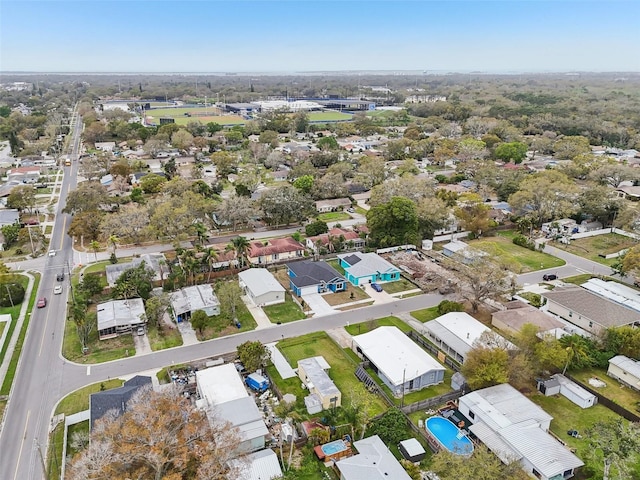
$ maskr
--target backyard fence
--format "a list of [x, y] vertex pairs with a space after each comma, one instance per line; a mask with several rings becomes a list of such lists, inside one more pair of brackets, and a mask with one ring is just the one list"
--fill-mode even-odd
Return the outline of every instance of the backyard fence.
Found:
[[586, 390], [594, 395], [598, 398], [598, 402], [624, 418], [629, 421], [634, 422], [640, 422], [640, 416], [630, 411], [606, 397], [605, 398], [602, 394], [568, 374], [565, 374], [565, 376], [579, 385]]
[[[414, 331], [412, 330], [406, 333], [411, 339], [437, 358], [440, 359], [439, 354], [444, 353], [430, 342]], [[449, 357], [450, 356], [445, 355], [444, 364], [456, 372], [460, 370], [460, 365]]]
[[433, 407], [441, 405], [449, 401], [456, 400], [464, 394], [464, 390], [457, 390], [455, 391], [449, 392], [439, 396], [419, 401], [403, 407], [400, 409], [406, 414], [413, 413], [413, 412], [425, 409], [430, 409]]

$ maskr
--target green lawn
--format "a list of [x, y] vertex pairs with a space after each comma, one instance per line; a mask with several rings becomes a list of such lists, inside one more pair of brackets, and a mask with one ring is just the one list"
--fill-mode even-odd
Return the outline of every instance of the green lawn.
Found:
[[2, 338], [2, 335], [4, 330], [7, 325], [8, 322], [0, 322], [0, 338]]
[[340, 265], [340, 260], [336, 259], [330, 259], [332, 260], [327, 260], [327, 263], [333, 267], [339, 274], [344, 276], [345, 272], [344, 268]]
[[606, 383], [606, 387], [596, 388], [599, 393], [635, 414], [640, 415], [640, 393], [622, 385], [615, 379], [606, 375], [606, 369], [595, 368], [585, 369], [578, 372], [570, 372], [577, 380], [588, 385], [588, 380], [593, 377], [598, 378]]
[[578, 275], [571, 277], [563, 278], [561, 282], [574, 284], [576, 285], [580, 285], [586, 282], [590, 279], [593, 278], [593, 274], [581, 274], [583, 275]]
[[307, 114], [310, 122], [333, 121], [347, 121], [352, 119], [354, 115], [335, 111], [326, 111], [324, 112], [310, 112]]
[[600, 254], [610, 254], [619, 252], [621, 250], [633, 247], [638, 243], [635, 239], [614, 233], [600, 235], [573, 240], [567, 245], [556, 242], [552, 245], [579, 256], [584, 257], [602, 264], [610, 265], [616, 262], [617, 258], [606, 259], [600, 256]]
[[88, 346], [89, 350], [87, 354], [83, 354], [80, 341], [78, 337], [75, 325], [72, 320], [67, 319], [65, 323], [65, 334], [62, 351], [64, 357], [75, 362], [85, 364], [91, 364], [100, 363], [135, 355], [135, 348], [132, 334], [126, 334], [115, 338], [104, 340], [99, 340], [97, 330], [94, 328], [89, 337]]
[[418, 288], [417, 286], [405, 278], [401, 277], [398, 281], [392, 282], [381, 283], [379, 284], [386, 293], [392, 294], [406, 291], [411, 290]]
[[[104, 274], [106, 265], [111, 265], [111, 262], [108, 260], [95, 263], [85, 266], [87, 267], [83, 270], [84, 274], [103, 272]], [[118, 258], [118, 263], [127, 263], [132, 261], [134, 257], [125, 257], [121, 258]], [[93, 252], [86, 251], [91, 255]]]
[[93, 384], [84, 387], [70, 394], [61, 400], [57, 406], [54, 414], [62, 414], [69, 415], [89, 409], [89, 398], [91, 394], [103, 390], [107, 390], [119, 387], [123, 385], [124, 381], [119, 379], [112, 379], [107, 381]]
[[286, 323], [306, 318], [306, 316], [295, 302], [291, 298], [291, 294], [287, 293], [285, 295], [285, 302], [280, 304], [271, 305], [263, 307], [263, 310], [272, 323]]
[[500, 232], [496, 236], [469, 241], [469, 245], [473, 247], [486, 252], [503, 263], [512, 271], [517, 274], [563, 266], [565, 261], [545, 253], [530, 250], [512, 243], [513, 232]]
[[413, 330], [409, 325], [397, 317], [390, 316], [388, 317], [384, 317], [346, 326], [345, 329], [349, 334], [354, 335], [364, 334], [381, 326], [395, 326], [405, 333]]
[[236, 316], [241, 325], [239, 329], [232, 323], [232, 318], [222, 313], [218, 316], [216, 318], [212, 325], [204, 329], [202, 333], [197, 332], [197, 338], [201, 341], [212, 339], [247, 331], [254, 330], [258, 325], [244, 303], [241, 302], [236, 309]]
[[[349, 404], [350, 393], [356, 385], [360, 383], [354, 374], [356, 366], [337, 344], [333, 342], [325, 332], [319, 332], [290, 339], [286, 339], [278, 343], [278, 347], [288, 361], [293, 367], [297, 366], [297, 361], [305, 358], [322, 355], [331, 367], [327, 372], [342, 393], [342, 405]], [[386, 410], [386, 405], [382, 399], [375, 395], [371, 394], [371, 409], [374, 416]], [[283, 394], [289, 392], [291, 387], [300, 388], [300, 379], [295, 378], [284, 381], [289, 385], [284, 385], [285, 389], [280, 388]], [[277, 372], [275, 378], [281, 380]], [[306, 393], [299, 391], [304, 397]], [[295, 391], [290, 392], [299, 395]]]
[[366, 216], [368, 211], [360, 206], [356, 206], [355, 209], [355, 213]]
[[440, 316], [438, 312], [438, 306], [428, 308], [410, 312], [411, 315], [417, 320], [423, 323], [434, 319]]
[[168, 326], [164, 326], [161, 334], [157, 327], [152, 327], [150, 326], [147, 331], [147, 336], [149, 340], [152, 351], [158, 351], [183, 345], [183, 340], [181, 335], [177, 328], [169, 328]]
[[333, 222], [347, 220], [351, 218], [348, 213], [342, 212], [328, 212], [319, 214], [317, 218], [325, 222]]

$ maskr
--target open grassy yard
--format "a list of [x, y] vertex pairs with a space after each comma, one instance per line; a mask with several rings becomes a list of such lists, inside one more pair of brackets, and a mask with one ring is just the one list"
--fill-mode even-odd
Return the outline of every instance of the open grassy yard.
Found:
[[135, 348], [132, 334], [127, 334], [115, 338], [104, 340], [99, 340], [97, 330], [94, 328], [89, 337], [88, 348], [89, 350], [87, 354], [83, 354], [80, 341], [73, 320], [67, 319], [65, 323], [65, 333], [62, 350], [63, 356], [69, 360], [79, 363], [86, 364], [100, 363], [135, 355]]
[[310, 122], [335, 121], [347, 121], [353, 118], [353, 114], [344, 113], [336, 111], [325, 111], [321, 112], [310, 112], [307, 114]]
[[436, 306], [428, 308], [410, 312], [411, 315], [417, 320], [423, 323], [434, 319], [440, 316]]
[[319, 214], [317, 218], [325, 222], [331, 222], [347, 220], [351, 218], [349, 214], [345, 212], [328, 212]]
[[333, 267], [336, 271], [342, 275], [346, 274], [344, 268], [340, 265], [340, 261], [337, 259], [330, 259], [332, 260], [327, 260], [327, 263]]
[[286, 323], [306, 318], [306, 315], [301, 310], [299, 306], [292, 299], [290, 293], [285, 293], [285, 302], [280, 304], [271, 305], [263, 307], [263, 310], [272, 323]]
[[[332, 341], [326, 333], [319, 332], [291, 339], [287, 339], [278, 343], [278, 347], [288, 361], [293, 367], [297, 366], [297, 361], [305, 358], [322, 355], [331, 367], [328, 374], [342, 393], [342, 405], [349, 404], [350, 393], [356, 385], [360, 383], [354, 374], [356, 366], [337, 344]], [[383, 400], [372, 394], [371, 399], [373, 416], [381, 413], [387, 409]], [[293, 385], [300, 389], [300, 379], [295, 378], [286, 380], [281, 393], [288, 393]], [[281, 380], [276, 371], [275, 378]], [[305, 392], [298, 392], [304, 396]], [[293, 390], [291, 393], [296, 394]]]
[[580, 239], [572, 240], [568, 246], [554, 241], [553, 246], [567, 251], [574, 254], [606, 265], [610, 265], [616, 262], [617, 258], [606, 259], [600, 256], [619, 252], [621, 250], [633, 247], [638, 243], [635, 239], [614, 233], [599, 235]]
[[395, 326], [405, 333], [413, 330], [410, 326], [399, 318], [392, 316], [371, 320], [347, 326], [345, 329], [349, 334], [354, 335], [364, 334], [381, 326]]
[[147, 336], [149, 340], [152, 351], [156, 351], [175, 347], [183, 345], [183, 340], [178, 328], [169, 328], [168, 326], [164, 326], [161, 334], [157, 327], [149, 327], [147, 331]]
[[582, 370], [578, 372], [570, 372], [576, 379], [587, 385], [590, 378], [594, 377], [606, 383], [606, 387], [596, 388], [599, 393], [635, 414], [640, 415], [640, 393], [624, 386], [614, 378], [608, 376], [605, 369], [593, 368]]
[[402, 276], [398, 281], [392, 282], [380, 283], [380, 285], [386, 293], [392, 294], [412, 290], [418, 288], [417, 286]]
[[120, 387], [123, 385], [124, 381], [119, 379], [113, 379], [106, 381], [92, 384], [84, 387], [70, 394], [61, 400], [57, 406], [54, 414], [62, 414], [69, 415], [89, 409], [89, 398], [92, 393], [96, 393], [102, 390], [108, 390]]
[[350, 284], [348, 284], [346, 291], [323, 295], [323, 299], [331, 306], [335, 306], [370, 298], [368, 294], [363, 290]]
[[[205, 125], [208, 123], [216, 123], [220, 125], [227, 126], [243, 125], [247, 122], [243, 117], [236, 115], [210, 115], [212, 116], [192, 117], [188, 117], [186, 116], [175, 118], [175, 123], [178, 125], [186, 125], [191, 122], [195, 121], [199, 121]], [[159, 123], [159, 120], [156, 121]]]
[[232, 319], [223, 313], [215, 318], [215, 321], [212, 321], [211, 325], [204, 329], [202, 333], [197, 332], [197, 338], [202, 341], [238, 333], [256, 329], [257, 324], [244, 303], [240, 303], [236, 310], [236, 315], [238, 320], [241, 324], [241, 328], [238, 329], [232, 322]]
[[515, 273], [522, 273], [563, 266], [565, 261], [545, 253], [530, 250], [512, 243], [513, 234], [510, 232], [500, 232], [495, 236], [469, 241], [469, 245], [473, 247], [486, 252], [507, 265], [509, 269]]

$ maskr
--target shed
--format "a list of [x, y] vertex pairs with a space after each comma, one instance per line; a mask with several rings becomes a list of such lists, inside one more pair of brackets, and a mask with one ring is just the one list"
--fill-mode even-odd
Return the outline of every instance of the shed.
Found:
[[451, 380], [451, 388], [454, 390], [461, 390], [466, 384], [466, 379], [461, 372], [457, 372], [452, 375]]
[[582, 408], [589, 408], [597, 403], [597, 397], [573, 381], [561, 374], [555, 374], [551, 378], [557, 380], [560, 385], [560, 394], [567, 398], [574, 403]]
[[399, 450], [403, 457], [407, 460], [415, 463], [419, 462], [426, 456], [426, 452], [424, 448], [418, 441], [416, 438], [411, 438], [406, 440], [401, 441], [398, 446]]
[[538, 379], [537, 384], [537, 388], [543, 395], [548, 396], [552, 396], [560, 393], [560, 382], [554, 378], [549, 378], [551, 379], [545, 380]]

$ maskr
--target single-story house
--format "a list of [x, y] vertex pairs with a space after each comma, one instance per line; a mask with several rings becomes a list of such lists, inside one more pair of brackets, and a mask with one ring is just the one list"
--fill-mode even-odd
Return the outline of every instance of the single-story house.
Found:
[[334, 239], [340, 240], [342, 250], [359, 250], [365, 247], [365, 241], [356, 231], [334, 227], [326, 233], [315, 236], [308, 237], [305, 242], [308, 249], [316, 251], [320, 248], [325, 248], [329, 250], [334, 245], [330, 245]]
[[547, 300], [547, 311], [574, 325], [588, 332], [596, 335], [608, 328], [629, 325], [640, 325], [640, 312], [622, 304], [611, 300], [604, 296], [593, 292], [579, 286], [573, 286], [564, 288], [557, 288], [552, 291], [545, 292], [541, 295]]
[[492, 325], [504, 332], [514, 335], [518, 334], [525, 324], [533, 324], [538, 330], [541, 336], [548, 332], [555, 335], [555, 330], [564, 328], [564, 324], [555, 317], [530, 305], [519, 302], [522, 306], [518, 308], [494, 312], [492, 315]]
[[575, 220], [571, 219], [560, 219], [549, 222], [546, 222], [541, 225], [541, 231], [547, 234], [564, 234], [577, 233], [579, 230], [578, 224]]
[[336, 466], [340, 473], [340, 480], [412, 480], [406, 471], [384, 443], [377, 435], [356, 441], [353, 444], [359, 454], [337, 461]]
[[316, 262], [309, 260], [305, 260], [292, 263], [286, 265], [290, 281], [290, 288], [298, 297], [306, 294], [332, 292], [337, 292], [346, 290], [347, 284], [346, 279], [327, 263], [323, 261]]
[[332, 212], [345, 209], [351, 207], [352, 203], [349, 198], [339, 198], [335, 199], [331, 199], [319, 200], [315, 202], [316, 209], [319, 213], [323, 213]]
[[34, 184], [38, 182], [40, 178], [40, 167], [36, 166], [27, 166], [23, 167], [13, 168], [7, 171], [7, 182], [18, 182], [24, 184]]
[[210, 421], [222, 420], [230, 423], [232, 428], [236, 428], [240, 437], [240, 442], [237, 449], [240, 452], [251, 452], [264, 448], [266, 437], [270, 436], [262, 415], [253, 398], [249, 394], [238, 371], [233, 363], [222, 365], [201, 370], [196, 372], [196, 386], [199, 399], [195, 401], [197, 407], [205, 410]]
[[507, 383], [474, 391], [459, 398], [458, 410], [471, 422], [469, 430], [497, 456], [505, 463], [519, 461], [525, 471], [539, 479], [546, 480], [568, 479], [574, 476], [575, 469], [581, 467], [584, 463], [548, 433], [552, 417], [530, 400]]
[[400, 280], [400, 269], [396, 267], [375, 253], [371, 253], [353, 252], [353, 253], [337, 255], [340, 262], [345, 271], [345, 276], [349, 282], [356, 286], [374, 282], [390, 282]]
[[240, 286], [244, 292], [255, 305], [262, 306], [276, 304], [285, 302], [285, 289], [268, 270], [261, 268], [251, 268], [238, 274]]
[[90, 422], [90, 430], [92, 430], [96, 421], [103, 417], [109, 411], [115, 410], [119, 416], [125, 412], [129, 401], [138, 390], [143, 387], [152, 388], [152, 381], [151, 377], [143, 376], [135, 376], [124, 383], [122, 387], [102, 391], [91, 394], [89, 400]]
[[401, 396], [408, 392], [418, 390], [444, 381], [445, 368], [399, 329], [394, 326], [382, 326], [364, 334], [353, 336], [352, 341], [352, 348], [359, 357], [369, 362], [381, 379], [396, 396]]
[[209, 316], [220, 315], [220, 303], [213, 289], [212, 285], [208, 284], [185, 287], [171, 294], [170, 299], [173, 312], [177, 322], [181, 322], [189, 319], [194, 311], [198, 310], [202, 310]]
[[448, 257], [458, 259], [466, 264], [471, 264], [477, 261], [481, 258], [488, 255], [487, 253], [470, 247], [469, 245], [464, 242], [457, 240], [453, 240], [443, 246], [443, 254]]
[[116, 143], [114, 142], [96, 142], [95, 144], [95, 148], [104, 152], [113, 152], [113, 151], [116, 147]]
[[582, 408], [589, 408], [597, 403], [597, 397], [573, 381], [561, 374], [554, 374], [547, 380], [538, 380], [537, 387], [540, 392], [546, 396], [550, 396], [558, 394], [562, 395], [570, 400], [574, 403]]
[[146, 319], [144, 304], [142, 298], [132, 298], [124, 300], [114, 300], [97, 305], [97, 327], [100, 340], [117, 337], [119, 335], [132, 332], [134, 329], [145, 325]]
[[247, 256], [250, 263], [254, 265], [263, 265], [296, 258], [300, 258], [304, 256], [305, 247], [299, 242], [290, 237], [270, 239], [264, 242], [258, 241], [251, 242]]
[[289, 174], [289, 170], [279, 170], [275, 171], [272, 171], [270, 174], [274, 181], [282, 182], [287, 180]]
[[160, 253], [151, 253], [149, 254], [143, 254], [139, 257], [135, 258], [130, 262], [113, 264], [106, 265], [105, 269], [108, 285], [113, 286], [124, 271], [137, 267], [144, 262], [147, 268], [154, 271], [153, 281], [160, 281], [167, 277], [170, 271], [169, 267], [167, 266], [164, 254]]
[[277, 455], [272, 449], [264, 449], [244, 456], [242, 460], [234, 459], [229, 462], [234, 472], [234, 478], [228, 477], [228, 480], [271, 480], [280, 479], [283, 474]]
[[634, 360], [623, 355], [617, 355], [610, 359], [607, 374], [635, 390], [640, 391], [640, 361]]
[[0, 209], [0, 227], [20, 223], [19, 212], [17, 209]]
[[[322, 356], [303, 359], [298, 361], [298, 368], [297, 372], [299, 377], [309, 391], [312, 398], [307, 400], [309, 397], [305, 398], [305, 403], [310, 414], [317, 413], [320, 411], [341, 406], [341, 393], [326, 372], [331, 367]], [[316, 405], [320, 409], [314, 409]]]
[[[464, 363], [467, 353], [474, 347], [476, 342], [480, 340], [481, 335], [486, 332], [492, 332], [489, 328], [465, 312], [450, 312], [435, 319], [424, 323], [424, 336], [433, 343], [445, 353], [460, 363]], [[496, 334], [496, 338], [509, 349], [515, 348], [511, 343]]]

